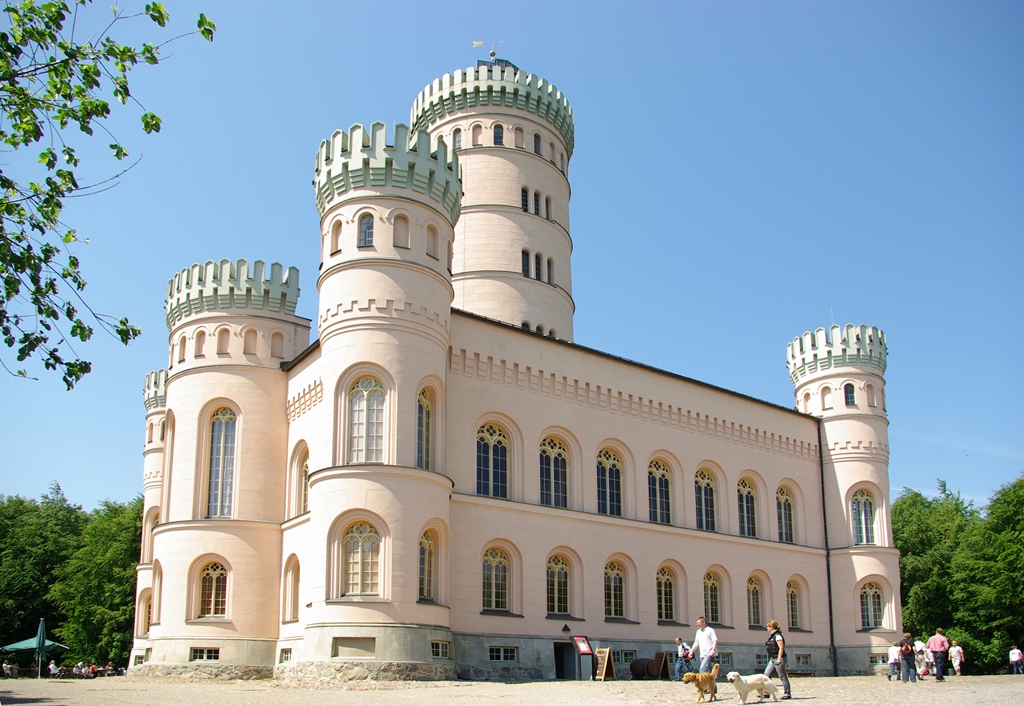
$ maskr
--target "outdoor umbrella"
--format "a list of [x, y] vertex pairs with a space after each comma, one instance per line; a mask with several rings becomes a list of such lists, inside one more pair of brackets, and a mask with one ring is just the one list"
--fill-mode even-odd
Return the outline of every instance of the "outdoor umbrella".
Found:
[[0, 647], [0, 651], [7, 652], [13, 652], [21, 650], [32, 650], [36, 652], [39, 658], [40, 671], [40, 679], [47, 651], [54, 649], [68, 649], [67, 647], [56, 642], [46, 639], [45, 621], [41, 617], [36, 637], [27, 639]]

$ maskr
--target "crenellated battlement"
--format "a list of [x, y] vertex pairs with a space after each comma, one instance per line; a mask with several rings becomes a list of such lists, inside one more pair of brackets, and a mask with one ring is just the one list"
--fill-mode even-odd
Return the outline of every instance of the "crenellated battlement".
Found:
[[438, 120], [455, 113], [480, 106], [488, 106], [517, 109], [535, 115], [551, 124], [561, 135], [570, 158], [574, 148], [574, 121], [572, 109], [564, 95], [553, 85], [544, 79], [511, 66], [503, 67], [492, 64], [485, 64], [441, 76], [423, 89], [414, 102], [409, 120], [414, 129], [427, 129]]
[[176, 273], [169, 281], [165, 303], [166, 323], [170, 331], [184, 318], [200, 312], [238, 308], [259, 310], [294, 315], [299, 294], [299, 270], [291, 266], [286, 273], [281, 263], [272, 263], [268, 275], [265, 262], [257, 260], [250, 264], [246, 259], [240, 259], [235, 262], [224, 258], [221, 262], [208, 261], [204, 264], [197, 263]]
[[393, 144], [388, 144], [386, 125], [375, 121], [368, 131], [360, 124], [353, 125], [348, 132], [336, 131], [329, 140], [324, 140], [317, 151], [314, 180], [316, 204], [321, 216], [349, 191], [379, 187], [402, 188], [421, 194], [440, 206], [439, 211], [447, 216], [453, 227], [459, 217], [462, 195], [458, 161], [454, 151], [450, 156], [444, 140], [438, 140], [435, 149], [431, 149], [431, 136], [423, 130], [415, 131], [411, 141], [408, 127], [401, 124], [395, 126]]
[[146, 374], [144, 386], [144, 401], [147, 411], [151, 411], [165, 406], [166, 396], [166, 385], [168, 376], [168, 372], [163, 369], [159, 369]]
[[819, 328], [813, 333], [807, 332], [787, 345], [787, 360], [792, 382], [797, 385], [801, 379], [814, 372], [845, 366], [873, 367], [883, 374], [886, 368], [887, 350], [884, 332], [875, 327], [848, 325], [844, 328], [834, 324], [830, 329]]

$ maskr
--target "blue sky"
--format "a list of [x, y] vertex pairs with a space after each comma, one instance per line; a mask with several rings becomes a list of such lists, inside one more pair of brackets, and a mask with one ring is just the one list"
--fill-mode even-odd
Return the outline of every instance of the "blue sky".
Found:
[[[56, 479], [70, 499], [91, 509], [103, 498], [126, 501], [142, 490], [143, 376], [168, 361], [163, 303], [168, 278], [197, 260], [244, 257], [297, 266], [302, 272], [299, 314], [315, 318], [319, 231], [311, 184], [314, 153], [321, 139], [356, 122], [407, 122], [413, 98], [432, 79], [486, 57], [471, 41], [505, 40], [500, 56], [555, 83], [575, 108], [576, 150], [570, 165], [576, 342], [789, 407], [794, 402], [785, 362], [786, 343], [808, 329], [851, 322], [884, 328], [890, 346], [887, 384], [893, 496], [906, 485], [932, 495], [938, 478], [979, 504], [1024, 470], [1021, 352], [1024, 246], [1024, 2], [652, 2], [384, 3], [168, 2], [172, 31], [190, 27], [201, 9], [220, 26], [212, 46], [194, 37], [170, 45], [161, 64], [134, 71], [133, 95], [164, 119], [160, 135], [144, 136], [134, 107], [111, 119], [111, 129], [141, 162], [110, 191], [71, 202], [64, 219], [91, 243], [75, 247], [89, 282], [86, 298], [97, 311], [128, 316], [145, 334], [127, 349], [99, 333], [83, 350], [95, 370], [70, 394], [52, 373], [36, 383], [0, 377], [0, 493], [38, 496]], [[117, 171], [100, 135], [81, 176], [102, 179]], [[142, 23], [126, 35], [137, 42], [159, 36]]]

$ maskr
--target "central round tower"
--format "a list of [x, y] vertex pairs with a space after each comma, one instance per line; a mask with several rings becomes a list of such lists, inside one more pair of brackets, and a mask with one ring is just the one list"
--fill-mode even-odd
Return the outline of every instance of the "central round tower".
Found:
[[573, 151], [574, 127], [572, 110], [564, 96], [553, 85], [500, 59], [448, 74], [428, 85], [415, 100], [411, 114], [411, 128], [429, 131], [434, 142], [441, 138], [457, 152], [462, 169], [464, 198], [461, 216], [456, 226], [452, 275], [454, 307], [565, 340], [572, 340], [574, 305], [571, 286], [568, 163]]

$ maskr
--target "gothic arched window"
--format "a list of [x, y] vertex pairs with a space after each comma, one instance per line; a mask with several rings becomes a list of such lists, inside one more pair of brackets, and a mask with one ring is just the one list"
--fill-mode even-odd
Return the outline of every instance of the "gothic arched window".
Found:
[[373, 216], [369, 214], [365, 214], [359, 218], [359, 234], [358, 247], [373, 246], [373, 231], [374, 229]]
[[567, 451], [561, 442], [553, 438], [547, 438], [541, 444], [539, 457], [540, 475], [540, 503], [544, 505], [562, 508], [567, 508]]
[[227, 590], [227, 570], [220, 562], [211, 562], [203, 567], [200, 573], [200, 589], [198, 617], [226, 617]]
[[508, 441], [504, 432], [495, 425], [487, 424], [479, 429], [477, 435], [477, 494], [499, 498], [507, 498], [507, 481]]
[[860, 592], [861, 620], [861, 625], [862, 629], [876, 628], [881, 627], [883, 622], [882, 605], [883, 592], [880, 586], [875, 583], [867, 583], [862, 588]]
[[354, 384], [349, 393], [350, 414], [349, 425], [349, 463], [381, 463], [383, 459], [384, 405], [384, 390], [382, 385], [377, 379], [368, 376], [360, 379]]
[[570, 568], [568, 562], [562, 557], [556, 555], [551, 557], [547, 564], [547, 613], [552, 614], [569, 614], [569, 594]]
[[428, 530], [421, 535], [419, 545], [418, 596], [421, 600], [433, 601], [435, 593], [434, 588], [435, 562], [435, 545], [433, 533]]
[[217, 517], [230, 517], [232, 512], [235, 453], [236, 419], [234, 412], [227, 408], [220, 408], [212, 416], [208, 478], [207, 509], [206, 517], [210, 518]]
[[364, 521], [355, 523], [347, 529], [343, 538], [344, 564], [345, 575], [343, 595], [379, 595], [379, 564], [381, 541], [380, 535], [374, 526]]
[[707, 573], [704, 578], [704, 593], [705, 615], [708, 623], [721, 623], [720, 597], [720, 582], [718, 576], [712, 573]]
[[427, 389], [422, 389], [418, 395], [417, 410], [417, 432], [416, 467], [426, 470], [430, 470], [431, 466], [430, 458], [431, 454], [432, 421], [432, 403], [430, 394]]
[[706, 470], [699, 470], [695, 477], [696, 516], [698, 529], [709, 531], [715, 531], [715, 491], [714, 480]]
[[789, 543], [795, 542], [794, 525], [793, 497], [787, 488], [779, 488], [777, 492], [777, 515], [778, 523], [779, 541]]
[[854, 543], [858, 545], [867, 544], [874, 544], [874, 525], [873, 496], [867, 490], [859, 490], [854, 494], [852, 502], [852, 514], [854, 534]]
[[756, 537], [756, 509], [755, 511], [756, 497], [755, 490], [752, 484], [746, 480], [741, 480], [738, 484], [737, 489], [739, 524], [739, 533], [741, 536], [752, 537]]
[[496, 124], [493, 129], [493, 141], [494, 145], [499, 146], [503, 146], [504, 142], [504, 138], [503, 127], [501, 124]]
[[482, 565], [482, 580], [483, 606], [485, 610], [508, 611], [508, 595], [509, 561], [507, 556], [500, 549], [491, 548], [484, 555]]
[[674, 598], [674, 576], [671, 570], [667, 568], [661, 568], [657, 573], [656, 581], [657, 583], [657, 599], [658, 621], [675, 621]]
[[800, 628], [799, 601], [799, 590], [793, 582], [787, 582], [786, 586], [787, 608], [787, 616], [788, 628], [791, 630]]
[[622, 462], [612, 451], [605, 449], [598, 454], [597, 467], [598, 513], [616, 516], [622, 516], [621, 475]]
[[856, 406], [855, 385], [848, 383], [844, 386], [844, 399], [846, 406]]
[[605, 618], [625, 618], [625, 611], [624, 591], [625, 587], [625, 573], [622, 566], [616, 562], [610, 562], [605, 566], [604, 576]]
[[762, 596], [762, 589], [760, 581], [755, 577], [751, 576], [748, 580], [747, 585], [747, 595], [748, 625], [760, 627], [762, 624], [762, 612], [761, 608]]
[[667, 466], [659, 460], [651, 461], [648, 472], [649, 500], [649, 514], [651, 522], [670, 524], [671, 520], [669, 488], [670, 490], [670, 476]]

